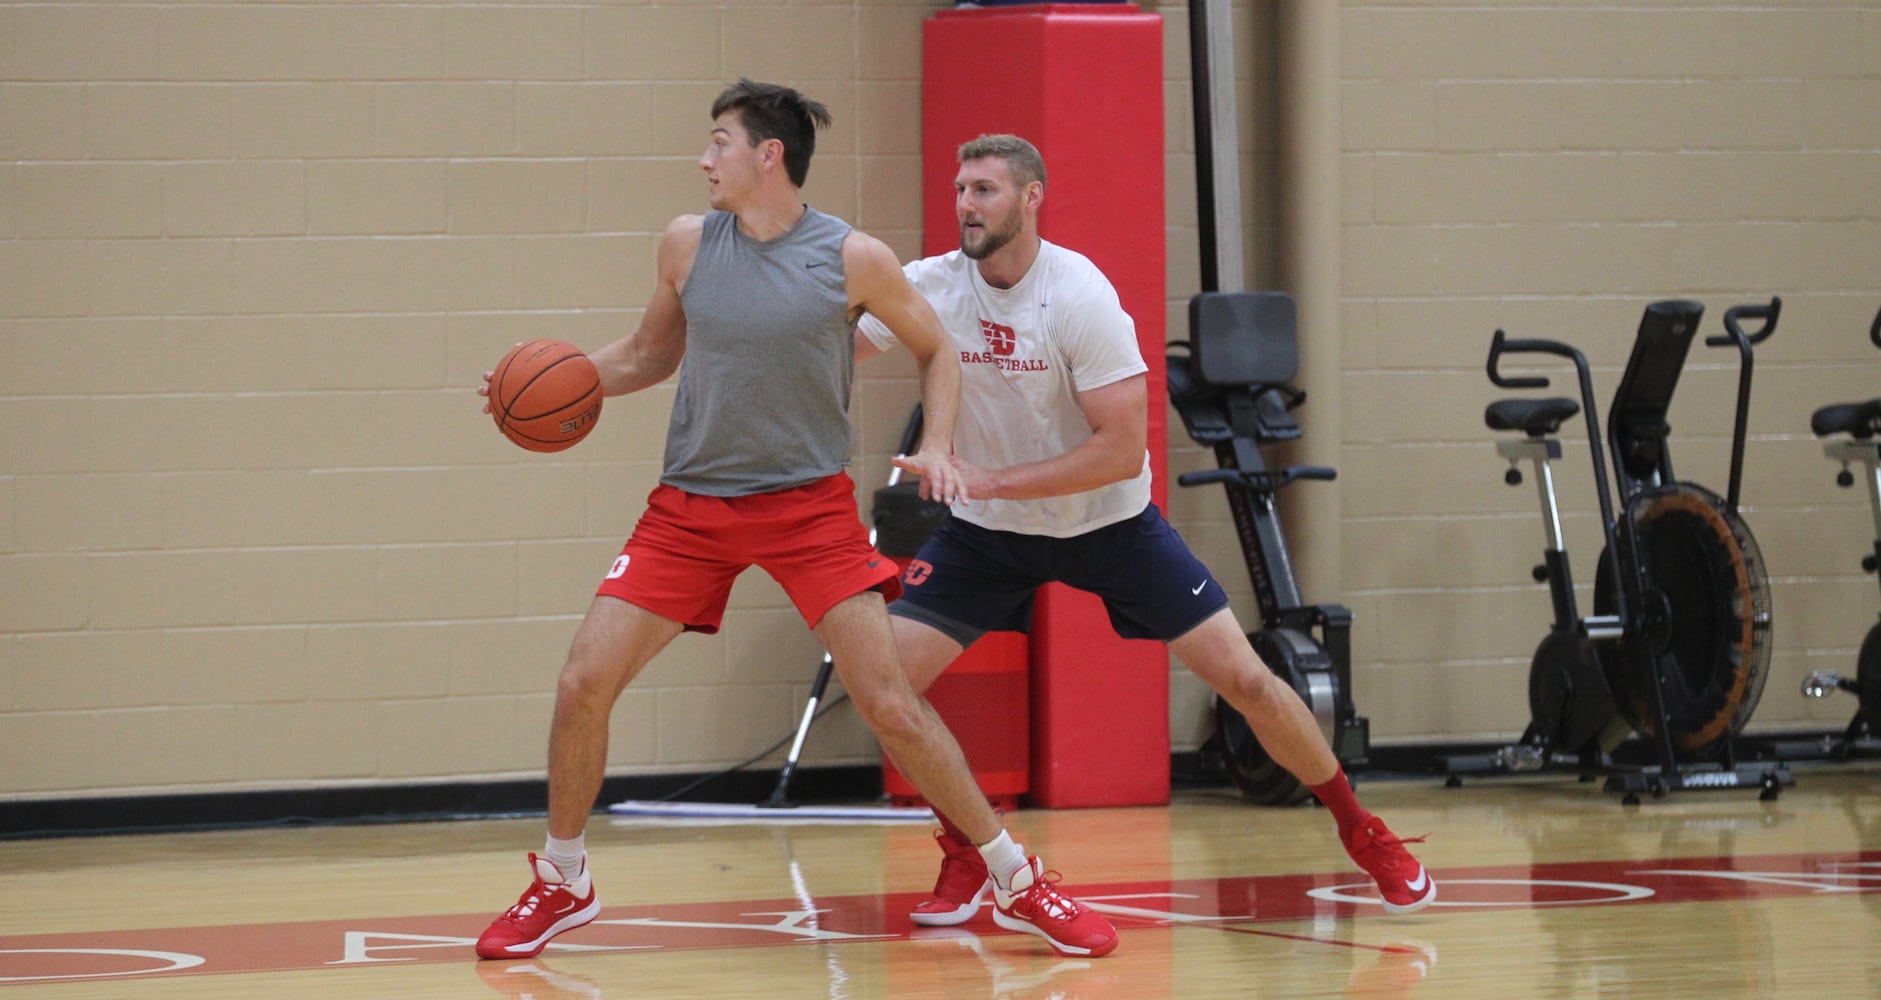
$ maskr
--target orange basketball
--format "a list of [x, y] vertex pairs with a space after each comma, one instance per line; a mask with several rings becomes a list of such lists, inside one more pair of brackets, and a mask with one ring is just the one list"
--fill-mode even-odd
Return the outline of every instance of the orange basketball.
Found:
[[499, 429], [511, 442], [534, 452], [557, 452], [575, 445], [595, 427], [604, 398], [595, 364], [581, 351], [569, 343], [551, 339], [538, 339], [518, 345], [504, 356], [492, 373], [489, 396], [491, 412]]

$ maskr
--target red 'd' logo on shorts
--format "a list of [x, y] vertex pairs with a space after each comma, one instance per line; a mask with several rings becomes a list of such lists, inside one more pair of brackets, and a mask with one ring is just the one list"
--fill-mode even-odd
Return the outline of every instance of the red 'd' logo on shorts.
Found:
[[931, 575], [933, 568], [930, 563], [916, 559], [910, 562], [902, 577], [903, 586], [919, 586]]
[[980, 324], [983, 336], [992, 354], [996, 356], [1009, 356], [1013, 354], [1017, 337], [1013, 328], [981, 319]]

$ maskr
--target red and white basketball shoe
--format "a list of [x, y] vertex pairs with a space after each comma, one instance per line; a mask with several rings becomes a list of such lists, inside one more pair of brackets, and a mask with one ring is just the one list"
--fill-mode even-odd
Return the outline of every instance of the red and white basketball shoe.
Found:
[[1437, 887], [1422, 865], [1405, 849], [1404, 844], [1423, 842], [1422, 836], [1405, 841], [1390, 832], [1381, 819], [1373, 816], [1350, 832], [1345, 841], [1345, 847], [1352, 860], [1377, 883], [1387, 914], [1407, 914], [1421, 910], [1436, 899]]
[[600, 913], [600, 906], [583, 858], [580, 872], [572, 879], [567, 878], [553, 863], [530, 852], [529, 858], [534, 880], [515, 905], [496, 918], [477, 941], [476, 950], [479, 957], [489, 959], [524, 958], [538, 955], [554, 936], [591, 922]]
[[1034, 934], [1045, 938], [1055, 951], [1066, 956], [1100, 957], [1114, 950], [1118, 942], [1116, 931], [1105, 918], [1055, 888], [1061, 879], [1059, 872], [1044, 870], [1038, 857], [1030, 857], [1025, 866], [1014, 873], [1010, 891], [995, 886], [995, 922], [1006, 929]]
[[916, 924], [926, 926], [954, 926], [965, 922], [975, 915], [993, 884], [985, 862], [977, 847], [968, 842], [950, 836], [943, 830], [934, 830], [934, 836], [945, 853], [939, 875], [931, 896], [911, 909], [910, 918]]

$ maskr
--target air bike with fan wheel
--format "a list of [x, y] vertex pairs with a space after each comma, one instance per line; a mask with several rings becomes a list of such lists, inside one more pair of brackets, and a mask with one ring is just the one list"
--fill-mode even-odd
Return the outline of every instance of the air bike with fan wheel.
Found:
[[[1203, 292], [1190, 300], [1190, 340], [1172, 342], [1166, 365], [1169, 396], [1191, 438], [1213, 449], [1220, 468], [1181, 474], [1176, 481], [1182, 486], [1223, 484], [1261, 613], [1261, 628], [1247, 636], [1260, 658], [1300, 694], [1342, 765], [1363, 762], [1369, 750], [1368, 720], [1357, 715], [1351, 695], [1350, 610], [1337, 604], [1304, 605], [1275, 505], [1278, 490], [1298, 480], [1334, 480], [1335, 469], [1311, 466], [1268, 467], [1263, 448], [1301, 437], [1301, 427], [1291, 412], [1305, 401], [1305, 394], [1289, 385], [1298, 370], [1295, 303], [1287, 294], [1268, 292]], [[1310, 800], [1311, 792], [1267, 754], [1237, 710], [1218, 695], [1213, 705], [1218, 729], [1210, 743], [1222, 756], [1228, 776], [1248, 800], [1264, 805], [1294, 805]]]
[[[1834, 439], [1824, 443], [1825, 456], [1842, 464], [1836, 483], [1845, 488], [1855, 485], [1850, 465], [1861, 465], [1873, 514], [1876, 536], [1873, 552], [1860, 559], [1865, 572], [1875, 573], [1881, 558], [1881, 440], [1881, 398], [1861, 402], [1832, 404], [1814, 412], [1810, 424], [1815, 436]], [[1852, 680], [1830, 671], [1815, 671], [1803, 682], [1803, 695], [1820, 699], [1839, 689], [1850, 692], [1858, 697], [1858, 708], [1839, 743], [1832, 746], [1834, 755], [1845, 758], [1859, 752], [1881, 751], [1877, 730], [1881, 730], [1881, 622], [1869, 630], [1858, 652], [1856, 677]], [[1869, 332], [1872, 343], [1881, 348], [1881, 311], [1877, 312]]]
[[[1666, 414], [1704, 311], [1700, 303], [1675, 299], [1648, 305], [1608, 416], [1607, 438], [1617, 483], [1610, 491], [1588, 360], [1579, 350], [1558, 341], [1493, 336], [1486, 367], [1492, 383], [1505, 388], [1546, 388], [1547, 378], [1505, 376], [1499, 368], [1509, 354], [1548, 354], [1572, 360], [1579, 378], [1580, 398], [1516, 398], [1491, 402], [1484, 415], [1489, 428], [1522, 435], [1498, 442], [1498, 452], [1512, 463], [1504, 479], [1512, 486], [1521, 483], [1520, 461], [1533, 463], [1546, 531], [1544, 562], [1532, 574], [1551, 589], [1555, 620], [1533, 657], [1528, 687], [1532, 720], [1518, 743], [1485, 757], [1452, 757], [1446, 763], [1453, 787], [1461, 774], [1573, 766], [1587, 779], [1607, 773], [1606, 790], [1622, 792], [1626, 804], [1684, 789], [1752, 788], [1773, 800], [1794, 778], [1778, 764], [1736, 762], [1732, 741], [1750, 718], [1766, 682], [1771, 648], [1769, 585], [1759, 548], [1738, 510], [1754, 345], [1774, 333], [1781, 304], [1775, 297], [1766, 305], [1733, 306], [1723, 316], [1727, 334], [1706, 339], [1706, 346], [1736, 347], [1740, 357], [1736, 416], [1727, 496], [1677, 478], [1672, 465]], [[1559, 426], [1584, 411], [1605, 543], [1596, 572], [1593, 615], [1579, 615], [1549, 464], [1562, 456]], [[1643, 739], [1635, 760], [1622, 760], [1621, 745], [1634, 732]], [[1757, 320], [1764, 326], [1747, 335], [1739, 323]]]

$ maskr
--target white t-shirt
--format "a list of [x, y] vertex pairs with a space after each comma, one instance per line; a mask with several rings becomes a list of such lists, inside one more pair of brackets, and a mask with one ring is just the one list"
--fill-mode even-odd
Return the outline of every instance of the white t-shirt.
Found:
[[[1045, 241], [1027, 274], [1009, 290], [988, 286], [971, 260], [958, 250], [908, 263], [903, 272], [932, 305], [960, 354], [963, 370], [961, 407], [954, 442], [957, 455], [989, 470], [1049, 459], [1068, 452], [1092, 435], [1075, 395], [1146, 372], [1131, 316], [1123, 310], [1113, 285], [1087, 257]], [[1150, 503], [1151, 472], [1148, 451], [1136, 477], [1074, 495], [1022, 500], [978, 499], [952, 509], [955, 516], [983, 528], [1062, 538], [1074, 536], [1139, 515]], [[890, 350], [897, 342], [882, 322], [866, 315], [859, 327], [877, 347]]]

